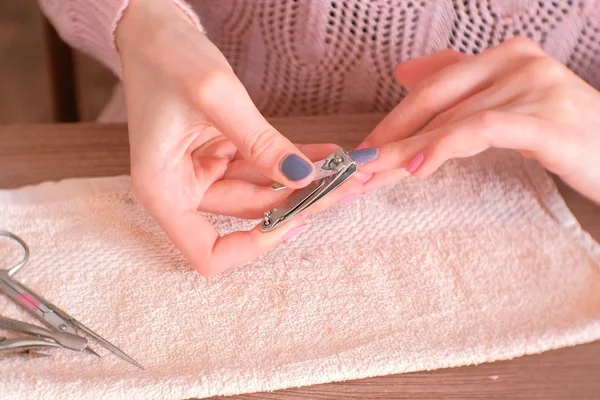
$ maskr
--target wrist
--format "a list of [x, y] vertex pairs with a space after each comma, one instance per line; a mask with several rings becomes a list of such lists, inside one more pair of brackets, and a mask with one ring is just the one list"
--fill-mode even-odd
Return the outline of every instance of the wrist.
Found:
[[122, 57], [127, 54], [136, 53], [144, 53], [153, 48], [156, 52], [156, 47], [160, 47], [161, 43], [170, 44], [164, 38], [169, 32], [182, 26], [188, 29], [192, 26], [196, 25], [192, 17], [179, 7], [174, 0], [131, 0], [119, 22], [115, 32], [116, 45], [119, 53]]

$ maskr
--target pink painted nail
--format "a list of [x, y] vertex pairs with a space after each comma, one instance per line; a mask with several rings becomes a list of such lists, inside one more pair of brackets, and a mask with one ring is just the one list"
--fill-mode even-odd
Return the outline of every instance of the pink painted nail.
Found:
[[352, 202], [359, 199], [363, 197], [363, 195], [361, 194], [350, 194], [343, 197], [339, 200], [339, 204], [344, 204]]
[[305, 230], [308, 226], [305, 224], [294, 228], [285, 234], [283, 238], [283, 242], [287, 242], [291, 240], [294, 237]]
[[425, 159], [424, 152], [420, 152], [411, 160], [406, 168], [406, 171], [412, 174], [413, 173], [419, 169], [419, 168], [423, 163]]

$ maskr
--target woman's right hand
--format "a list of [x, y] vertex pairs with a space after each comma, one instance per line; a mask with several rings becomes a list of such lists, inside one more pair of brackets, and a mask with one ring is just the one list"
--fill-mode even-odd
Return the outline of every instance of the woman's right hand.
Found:
[[[255, 107], [248, 94], [223, 55], [193, 23], [189, 16], [170, 0], [132, 0], [125, 12], [116, 32], [118, 49], [122, 60], [130, 139], [132, 195], [158, 222], [176, 246], [195, 268], [204, 275], [210, 276], [251, 261], [297, 233], [304, 224], [302, 217], [298, 217], [280, 228], [264, 234], [257, 228], [247, 232], [235, 232], [222, 236], [197, 210], [245, 218], [259, 218], [289, 195], [291, 190], [308, 185], [315, 173], [311, 161], [324, 158], [338, 146], [330, 145], [310, 145], [302, 147], [302, 152], [268, 123]], [[343, 196], [364, 191], [360, 179], [352, 179], [335, 193], [322, 200], [315, 212], [335, 203]], [[285, 184], [290, 190], [272, 192], [268, 186], [274, 181]]]

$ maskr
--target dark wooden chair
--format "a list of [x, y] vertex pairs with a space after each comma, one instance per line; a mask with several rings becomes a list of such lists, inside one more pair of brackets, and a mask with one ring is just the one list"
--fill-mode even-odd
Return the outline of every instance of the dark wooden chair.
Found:
[[79, 122], [79, 116], [77, 100], [76, 78], [74, 63], [73, 52], [69, 45], [63, 41], [49, 21], [45, 18], [43, 18], [47, 63], [49, 69], [51, 96], [54, 122]]

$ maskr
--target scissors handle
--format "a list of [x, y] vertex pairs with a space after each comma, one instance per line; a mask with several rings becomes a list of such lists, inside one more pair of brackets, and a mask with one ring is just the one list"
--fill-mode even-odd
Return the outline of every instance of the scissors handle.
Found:
[[58, 332], [64, 332], [77, 335], [77, 332], [70, 322], [55, 313], [53, 310], [46, 306], [46, 301], [34, 292], [25, 286], [9, 276], [8, 270], [0, 270], [0, 290], [5, 293], [16, 302], [34, 315], [42, 322], [53, 329]]
[[26, 242], [20, 237], [16, 235], [11, 232], [3, 230], [0, 230], [0, 236], [3, 236], [17, 242], [22, 248], [24, 253], [22, 259], [8, 270], [8, 275], [11, 276], [13, 275], [21, 268], [26, 264], [28, 260], [30, 255], [30, 251], [28, 246]]

